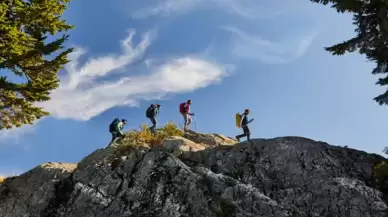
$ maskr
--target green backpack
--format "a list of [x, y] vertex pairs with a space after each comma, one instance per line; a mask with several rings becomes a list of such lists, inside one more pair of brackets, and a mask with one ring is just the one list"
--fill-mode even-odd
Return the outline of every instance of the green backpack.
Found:
[[109, 126], [109, 132], [111, 132], [115, 131], [115, 127], [120, 121], [120, 119], [119, 118], [115, 118]]
[[151, 106], [147, 108], [149, 109], [146, 110], [146, 117], [148, 118], [152, 118], [154, 113], [154, 109], [156, 108], [152, 108]]

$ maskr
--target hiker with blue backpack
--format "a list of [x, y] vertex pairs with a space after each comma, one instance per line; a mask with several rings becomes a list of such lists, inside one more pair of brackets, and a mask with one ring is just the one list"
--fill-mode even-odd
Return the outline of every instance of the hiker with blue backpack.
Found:
[[146, 111], [146, 117], [149, 118], [152, 124], [152, 126], [148, 128], [151, 132], [155, 132], [156, 127], [157, 123], [157, 116], [158, 116], [161, 105], [157, 104], [158, 105], [151, 104]]
[[115, 118], [109, 126], [109, 131], [112, 135], [112, 139], [108, 146], [113, 145], [111, 144], [115, 143], [116, 139], [119, 138], [119, 140], [123, 139], [125, 136], [121, 129], [123, 129], [127, 122], [128, 121], [124, 119], [120, 120], [119, 118]]
[[250, 140], [250, 130], [248, 126], [248, 124], [252, 122], [255, 119], [253, 118], [248, 121], [248, 115], [250, 112], [250, 110], [249, 109], [245, 109], [244, 113], [241, 114], [237, 113], [236, 116], [236, 126], [243, 129], [243, 134], [239, 135], [238, 134], [235, 138], [240, 142], [240, 139], [246, 136], [248, 141]]

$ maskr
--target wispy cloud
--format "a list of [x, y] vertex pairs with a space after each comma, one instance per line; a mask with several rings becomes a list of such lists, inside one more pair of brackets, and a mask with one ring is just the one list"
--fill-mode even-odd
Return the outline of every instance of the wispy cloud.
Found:
[[290, 40], [286, 40], [282, 42], [276, 42], [271, 40], [265, 39], [257, 35], [252, 35], [241, 30], [237, 28], [233, 27], [225, 26], [220, 28], [231, 33], [236, 37], [231, 41], [230, 46], [233, 55], [240, 58], [253, 59], [258, 59], [265, 63], [277, 64], [286, 63], [293, 61], [303, 56], [310, 46], [315, 38], [318, 34], [318, 31], [312, 31], [300, 37], [298, 41]]
[[[143, 35], [141, 42], [135, 46], [132, 43], [132, 39], [135, 33], [133, 29], [121, 44], [123, 49], [122, 54], [118, 55], [109, 55], [96, 58], [91, 58], [84, 64], [80, 67], [79, 58], [85, 54], [85, 50], [80, 48], [73, 53], [71, 57], [72, 61], [65, 67], [65, 73], [61, 78], [61, 83], [59, 88], [52, 92], [50, 101], [40, 103], [39, 105], [47, 109], [55, 118], [67, 118], [85, 121], [107, 110], [116, 106], [137, 106], [140, 100], [149, 100], [159, 98], [169, 94], [175, 94], [193, 91], [199, 88], [205, 87], [218, 82], [226, 75], [228, 70], [224, 67], [195, 56], [177, 57], [156, 65], [152, 61], [146, 60], [140, 60], [152, 42], [153, 35], [150, 32]], [[150, 73], [138, 75], [131, 75], [127, 69], [132, 64], [139, 60], [149, 67]], [[107, 79], [112, 79], [112, 74], [120, 75], [115, 81], [107, 81]]]
[[259, 4], [261, 3], [256, 0], [212, 0], [213, 3], [223, 9], [228, 13], [240, 16], [244, 18], [252, 19], [256, 19], [266, 17], [270, 17], [279, 15], [283, 13], [279, 10], [269, 9], [270, 8], [265, 8]]
[[197, 8], [214, 7], [221, 9], [228, 13], [246, 18], [252, 19], [270, 16], [277, 15], [280, 13], [270, 9], [265, 9], [259, 6], [257, 1], [249, 0], [162, 0], [152, 6], [138, 10], [132, 13], [132, 18], [137, 19], [141, 19], [146, 18], [152, 16], [168, 16], [174, 14], [184, 13]]
[[[80, 64], [80, 58], [86, 54], [86, 49], [78, 47], [69, 57], [71, 62], [66, 65], [60, 77], [60, 87], [52, 92], [50, 101], [41, 102], [36, 105], [45, 108], [54, 117], [59, 119], [64, 118], [86, 121], [113, 107], [120, 106], [137, 106], [141, 100], [159, 99], [169, 94], [176, 94], [193, 91], [220, 82], [224, 76], [228, 75], [232, 68], [228, 66], [224, 66], [204, 59], [199, 56], [186, 56], [160, 60], [143, 59], [144, 55], [156, 36], [155, 30], [142, 35], [141, 41], [137, 44], [133, 45], [134, 30], [130, 30], [127, 37], [121, 41], [122, 54], [110, 54], [95, 58], [89, 58], [84, 64]], [[0, 130], [0, 145], [25, 143], [25, 136], [34, 133], [34, 127], [41, 121], [37, 121], [32, 125], [27, 125], [9, 130]], [[147, 73], [133, 75], [128, 68], [139, 62], [147, 66]]]
[[[23, 141], [23, 139], [24, 136], [33, 134], [34, 132], [34, 125], [23, 125], [22, 127], [18, 128], [14, 128], [10, 130], [1, 130], [0, 133], [0, 145], [5, 145], [9, 144], [18, 145], [25, 141]], [[38, 121], [35, 122], [35, 123], [36, 124]], [[23, 144], [26, 145], [28, 144]]]
[[132, 18], [137, 19], [141, 19], [156, 15], [167, 16], [172, 14], [175, 13], [185, 12], [190, 10], [197, 6], [198, 6], [204, 2], [203, 0], [163, 0], [158, 3], [155, 2], [155, 5], [138, 10], [132, 13]]

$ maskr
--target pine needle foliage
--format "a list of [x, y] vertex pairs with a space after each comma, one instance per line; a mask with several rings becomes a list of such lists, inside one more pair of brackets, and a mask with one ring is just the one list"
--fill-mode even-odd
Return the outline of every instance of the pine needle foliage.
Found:
[[65, 48], [64, 43], [68, 40], [69, 35], [65, 33], [74, 27], [61, 18], [70, 0], [0, 0], [0, 129], [10, 129], [14, 127], [19, 127], [25, 124], [31, 124], [37, 119], [50, 114], [42, 108], [34, 106], [34, 103], [44, 101], [50, 100], [49, 92], [59, 87], [59, 81], [57, 74], [69, 60], [66, 56], [74, 50], [71, 48]]
[[[316, 3], [320, 3], [325, 5], [330, 4], [332, 8], [336, 9], [338, 13], [353, 13], [353, 23], [356, 27], [355, 31], [356, 35], [352, 38], [337, 44], [324, 49], [334, 55], [343, 55], [348, 52], [348, 53], [357, 51], [361, 54], [365, 55], [367, 59], [376, 63], [376, 67], [372, 70], [372, 74], [379, 75], [384, 75], [385, 77], [379, 78], [376, 84], [383, 86], [388, 85], [388, 18], [387, 14], [388, 8], [388, 0], [372, 0], [368, 1], [362, 0], [309, 0]], [[380, 105], [388, 105], [388, 90], [383, 93], [375, 97], [374, 100]]]

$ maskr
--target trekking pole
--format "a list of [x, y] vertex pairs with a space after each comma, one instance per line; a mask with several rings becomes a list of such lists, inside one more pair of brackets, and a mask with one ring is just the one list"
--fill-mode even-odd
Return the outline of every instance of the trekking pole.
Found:
[[196, 126], [196, 122], [193, 117], [192, 115], [191, 119], [192, 117], [192, 121], [194, 126], [194, 131], [197, 131]]

